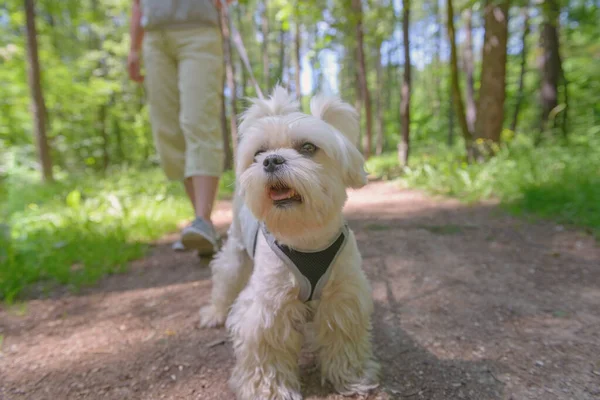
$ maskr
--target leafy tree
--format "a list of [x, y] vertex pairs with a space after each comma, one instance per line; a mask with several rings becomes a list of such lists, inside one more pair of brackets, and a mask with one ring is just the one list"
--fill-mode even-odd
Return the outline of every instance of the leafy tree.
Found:
[[464, 57], [463, 62], [466, 75], [466, 115], [468, 127], [471, 133], [475, 131], [476, 110], [475, 99], [474, 72], [474, 64], [472, 30], [472, 10], [468, 8], [464, 11], [465, 29]]
[[541, 26], [540, 37], [541, 58], [540, 61], [541, 77], [540, 86], [541, 114], [541, 133], [545, 132], [549, 124], [555, 125], [558, 102], [558, 91], [559, 81], [563, 75], [561, 56], [560, 58], [558, 27], [559, 5], [557, 0], [545, 0], [541, 6], [542, 15], [543, 21]]
[[230, 22], [229, 11], [228, 7], [222, 7], [220, 10], [220, 25], [222, 34], [223, 50], [225, 68], [225, 72], [227, 87], [229, 91], [230, 126], [231, 143], [233, 146], [233, 152], [235, 153], [238, 138], [236, 117], [237, 113], [236, 96], [237, 92], [235, 78], [235, 68], [233, 63], [233, 59], [231, 47]]
[[31, 108], [34, 121], [36, 141], [43, 179], [48, 182], [53, 181], [52, 162], [46, 132], [46, 108], [41, 85], [40, 70], [38, 51], [37, 32], [35, 18], [35, 8], [33, 0], [25, 0], [25, 6], [26, 16], [28, 60], [29, 64], [28, 75], [32, 101]]
[[504, 116], [504, 107], [506, 84], [506, 71], [509, 7], [509, 0], [502, 0], [498, 2], [491, 0], [486, 0], [484, 8], [485, 32], [483, 48], [480, 89], [477, 104], [477, 115], [475, 123], [475, 135], [477, 139], [482, 139], [488, 148], [485, 150], [491, 150], [489, 142], [496, 143], [500, 142]]
[[510, 127], [511, 131], [516, 131], [519, 113], [524, 97], [524, 81], [527, 63], [527, 40], [530, 30], [530, 15], [528, 7], [523, 7], [521, 12], [523, 19], [523, 30], [521, 42], [522, 49], [521, 52], [521, 57], [518, 90], [516, 96], [516, 102], [512, 121]]
[[[313, 86], [301, 88], [304, 92], [337, 91], [346, 101], [353, 102], [361, 114], [362, 136], [360, 145], [366, 155], [398, 151], [398, 145], [410, 139], [411, 150], [433, 143], [454, 143], [456, 128], [463, 134], [457, 139], [468, 150], [479, 138], [495, 149], [504, 142], [503, 127], [530, 137], [541, 131], [549, 143], [559, 133], [588, 132], [598, 126], [600, 117], [598, 51], [598, 4], [581, 0], [545, 1], [534, 7], [523, 2], [462, 1], [452, 4], [463, 18], [454, 18], [454, 10], [434, 0], [410, 4], [388, 0], [333, 0], [329, 1], [241, 0], [229, 8], [228, 23], [236, 26], [247, 48], [252, 70], [266, 93], [277, 81], [295, 92], [310, 79]], [[32, 101], [28, 79], [27, 13], [22, 0], [7, 0], [0, 8], [0, 80], [5, 96], [0, 97], [0, 142], [10, 156], [3, 158], [18, 167], [42, 166], [36, 134], [42, 124], [46, 129], [47, 154], [55, 173], [102, 172], [123, 164], [136, 168], [157, 164], [145, 102], [144, 88], [127, 81], [124, 59], [127, 52], [130, 0], [97, 1], [39, 0], [35, 2], [38, 56], [41, 73], [39, 84], [46, 110], [36, 120], [27, 110]], [[235, 47], [231, 47], [224, 97], [227, 112], [222, 118], [229, 132], [227, 148], [235, 146], [235, 115], [246, 106], [245, 98], [257, 93]], [[402, 93], [410, 84], [410, 98]], [[441, 17], [452, 11], [452, 20]], [[403, 23], [407, 9], [410, 23]], [[453, 31], [453, 39], [441, 33]], [[467, 129], [463, 129], [463, 112]]]
[[467, 155], [469, 159], [473, 159], [472, 144], [472, 133], [469, 129], [466, 117], [464, 103], [460, 87], [459, 78], [457, 49], [456, 46], [456, 37], [454, 23], [454, 9], [452, 0], [447, 0], [446, 11], [447, 9], [447, 19], [448, 37], [450, 45], [451, 82], [452, 90], [452, 97], [455, 105], [460, 127], [465, 145]]
[[402, 27], [403, 25], [404, 59], [404, 69], [401, 93], [400, 114], [401, 115], [402, 139], [399, 149], [399, 157], [401, 166], [408, 167], [410, 136], [410, 108], [411, 86], [411, 66], [409, 30], [410, 26], [410, 12], [411, 0], [403, 0], [402, 6], [403, 10]]
[[354, 20], [356, 36], [356, 54], [358, 67], [357, 74], [357, 81], [359, 86], [361, 103], [364, 106], [366, 119], [366, 146], [363, 151], [365, 158], [369, 158], [371, 153], [372, 145], [372, 120], [371, 97], [367, 79], [367, 73], [366, 58], [364, 48], [363, 13], [363, 7], [360, 0], [351, 0], [352, 9]]
[[269, 42], [269, 24], [268, 7], [269, 3], [268, 0], [263, 0], [262, 4], [261, 21], [262, 44], [261, 45], [262, 60], [263, 70], [262, 69], [263, 81], [262, 79], [264, 89], [269, 91], [270, 85], [270, 73]]

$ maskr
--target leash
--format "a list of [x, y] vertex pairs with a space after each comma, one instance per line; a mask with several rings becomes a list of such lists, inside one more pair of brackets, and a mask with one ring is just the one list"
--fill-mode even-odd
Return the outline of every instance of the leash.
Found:
[[[257, 81], [254, 76], [249, 60], [246, 49], [240, 34], [231, 20], [228, 17], [229, 26], [233, 42], [238, 52], [254, 86], [258, 96], [262, 100], [264, 100], [264, 96], [262, 91]], [[221, 13], [228, 6], [225, 0], [220, 0], [222, 7]]]

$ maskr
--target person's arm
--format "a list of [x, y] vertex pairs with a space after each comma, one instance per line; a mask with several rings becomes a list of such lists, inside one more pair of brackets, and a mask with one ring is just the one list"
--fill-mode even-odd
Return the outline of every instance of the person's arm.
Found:
[[143, 82], [144, 78], [141, 74], [141, 58], [140, 54], [141, 50], [144, 33], [144, 30], [141, 24], [141, 16], [140, 0], [133, 0], [130, 24], [130, 49], [128, 57], [128, 70], [130, 79], [139, 83]]

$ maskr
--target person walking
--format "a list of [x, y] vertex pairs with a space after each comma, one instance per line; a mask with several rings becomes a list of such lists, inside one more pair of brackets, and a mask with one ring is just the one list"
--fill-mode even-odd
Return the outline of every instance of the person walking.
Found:
[[[138, 83], [144, 82], [147, 90], [151, 126], [156, 147], [164, 173], [168, 179], [182, 181], [195, 213], [192, 223], [181, 231], [181, 239], [172, 245], [175, 250], [196, 249], [200, 255], [211, 255], [217, 250], [218, 236], [210, 219], [224, 165], [224, 152], [220, 122], [223, 67], [223, 59], [221, 35], [219, 24], [219, 10], [222, 0], [133, 0], [130, 31], [131, 41], [128, 63], [129, 78]], [[141, 73], [142, 58], [145, 69], [145, 76]]]

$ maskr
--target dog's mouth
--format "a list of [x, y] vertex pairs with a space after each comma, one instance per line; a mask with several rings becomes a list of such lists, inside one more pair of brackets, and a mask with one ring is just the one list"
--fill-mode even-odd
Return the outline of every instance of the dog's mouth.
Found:
[[302, 203], [302, 197], [294, 189], [287, 186], [281, 183], [277, 183], [268, 187], [268, 193], [269, 197], [273, 202], [274, 206], [288, 206], [296, 204]]

